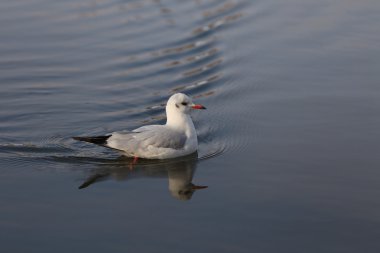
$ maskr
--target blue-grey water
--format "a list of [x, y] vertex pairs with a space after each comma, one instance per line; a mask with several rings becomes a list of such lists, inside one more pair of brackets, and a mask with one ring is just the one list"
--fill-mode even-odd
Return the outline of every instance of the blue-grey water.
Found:
[[[201, 0], [185, 1], [163, 0], [65, 0], [1, 0], [0, 5], [0, 252], [9, 252], [303, 252], [380, 252], [380, 2], [376, 0], [352, 1], [306, 0]], [[184, 92], [209, 109], [193, 113], [201, 147], [197, 155], [168, 161], [141, 161], [131, 169], [130, 160], [111, 150], [72, 140], [71, 136], [98, 135], [148, 124], [165, 123], [164, 105], [169, 96], [176, 92]], [[188, 186], [192, 184], [207, 187], [193, 192]]]

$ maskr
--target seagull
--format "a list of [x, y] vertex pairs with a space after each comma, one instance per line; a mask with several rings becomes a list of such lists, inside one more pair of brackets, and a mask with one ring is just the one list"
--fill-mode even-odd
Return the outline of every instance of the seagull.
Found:
[[108, 135], [103, 136], [83, 137], [73, 137], [73, 139], [91, 143], [122, 151], [125, 156], [134, 158], [134, 164], [138, 158], [151, 159], [168, 159], [185, 156], [196, 152], [198, 148], [198, 141], [196, 131], [190, 113], [191, 109], [207, 109], [202, 105], [193, 103], [192, 99], [188, 96], [182, 93], [176, 93], [170, 97], [167, 103], [166, 108], [167, 121], [165, 125], [148, 125], [140, 127], [131, 131], [114, 132]]

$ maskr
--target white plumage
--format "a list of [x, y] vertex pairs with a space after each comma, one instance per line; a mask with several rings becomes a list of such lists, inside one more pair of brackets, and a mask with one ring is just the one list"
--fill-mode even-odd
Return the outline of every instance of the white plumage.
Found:
[[74, 137], [74, 139], [95, 143], [118, 150], [123, 151], [126, 156], [150, 159], [165, 159], [178, 157], [188, 155], [198, 150], [198, 143], [196, 131], [192, 120], [190, 114], [191, 109], [206, 109], [201, 105], [195, 105], [190, 97], [181, 93], [176, 93], [170, 97], [167, 103], [166, 108], [167, 121], [165, 125], [149, 125], [141, 127], [131, 131], [114, 132], [109, 136], [85, 137]]

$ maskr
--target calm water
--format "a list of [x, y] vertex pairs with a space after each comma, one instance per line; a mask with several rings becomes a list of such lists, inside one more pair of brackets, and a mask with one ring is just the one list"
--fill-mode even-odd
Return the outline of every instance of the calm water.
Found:
[[[0, 252], [284, 252], [380, 252], [380, 216], [380, 2], [376, 0], [315, 1], [293, 0], [280, 1], [208, 0], [181, 1], [165, 0], [124, 1], [120, 0], [1, 0], [0, 8]], [[179, 91], [187, 93], [209, 110], [194, 113], [193, 118], [199, 135], [200, 147], [198, 155], [167, 161], [142, 161], [132, 170], [128, 169], [130, 160], [111, 150], [74, 141], [71, 136], [101, 134], [148, 124], [165, 122], [164, 105], [170, 95]], [[190, 183], [209, 187], [192, 192], [188, 190]]]

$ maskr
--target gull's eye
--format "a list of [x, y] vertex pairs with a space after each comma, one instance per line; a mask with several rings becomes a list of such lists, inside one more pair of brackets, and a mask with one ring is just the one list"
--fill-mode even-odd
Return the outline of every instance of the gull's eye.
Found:
[[187, 102], [183, 102], [181, 103], [183, 106], [187, 106], [189, 104]]

